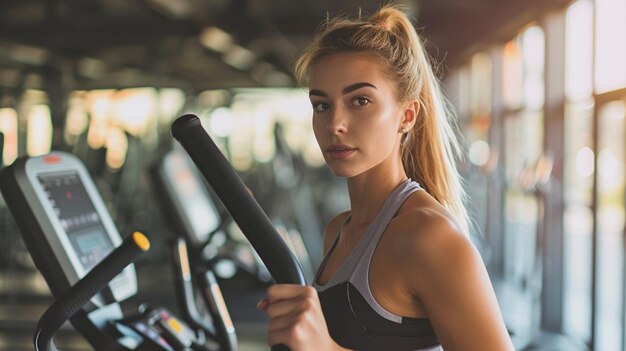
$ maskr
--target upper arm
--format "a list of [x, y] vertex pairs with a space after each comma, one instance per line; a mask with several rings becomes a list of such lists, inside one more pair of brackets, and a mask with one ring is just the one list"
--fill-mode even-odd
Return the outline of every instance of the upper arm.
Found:
[[462, 350], [512, 350], [513, 346], [506, 330], [490, 280], [480, 255], [468, 238], [459, 232], [449, 220], [441, 216], [421, 219], [419, 230], [411, 234], [411, 251], [418, 259], [407, 265], [409, 288], [423, 304], [442, 345], [447, 351]]

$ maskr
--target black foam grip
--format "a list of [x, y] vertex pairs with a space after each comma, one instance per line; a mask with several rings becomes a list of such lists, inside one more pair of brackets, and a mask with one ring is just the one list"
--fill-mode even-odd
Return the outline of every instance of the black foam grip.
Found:
[[234, 170], [202, 126], [198, 116], [188, 114], [178, 118], [172, 125], [171, 130], [173, 137], [180, 142], [227, 209], [266, 266], [276, 282], [305, 285], [305, 279], [300, 265], [257, 202], [250, 194], [238, 175]]
[[61, 326], [78, 311], [97, 293], [105, 288], [107, 284], [117, 276], [127, 266], [135, 261], [145, 250], [138, 246], [132, 235], [123, 241], [121, 245], [115, 249], [82, 278], [60, 297], [44, 312], [37, 325], [34, 336], [35, 350], [56, 351], [56, 348], [52, 342], [52, 337]]
[[[276, 282], [305, 285], [305, 279], [301, 268], [297, 260], [288, 248], [258, 203], [250, 194], [238, 175], [234, 170], [202, 126], [198, 116], [188, 114], [178, 118], [172, 125], [171, 130], [173, 137], [179, 141], [227, 209], [270, 272]], [[271, 351], [289, 351], [288, 347], [284, 345], [273, 345]]]

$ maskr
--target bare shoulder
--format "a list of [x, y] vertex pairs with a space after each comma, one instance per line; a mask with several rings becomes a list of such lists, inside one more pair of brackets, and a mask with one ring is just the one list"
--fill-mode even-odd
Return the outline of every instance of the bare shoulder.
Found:
[[340, 213], [330, 220], [326, 226], [323, 233], [323, 246], [324, 254], [326, 254], [330, 248], [330, 247], [337, 237], [339, 233], [341, 227], [344, 222], [347, 218], [350, 212], [349, 211], [345, 211]]
[[415, 249], [430, 251], [440, 245], [446, 246], [451, 245], [460, 245], [471, 244], [467, 237], [461, 230], [448, 210], [441, 205], [428, 194], [421, 191], [415, 193], [408, 199], [402, 207], [393, 222], [397, 229], [398, 237], [404, 244], [408, 244]]
[[405, 267], [410, 267], [407, 271], [413, 278], [415, 287], [433, 286], [433, 279], [439, 279], [443, 273], [447, 279], [453, 278], [449, 274], [463, 274], [463, 269], [458, 268], [479, 265], [483, 265], [480, 255], [468, 237], [460, 228], [447, 210], [439, 205], [427, 201], [407, 207], [394, 220], [394, 249], [399, 264]]
[[445, 350], [514, 350], [505, 327], [489, 277], [481, 257], [469, 238], [459, 228], [447, 210], [442, 207], [426, 194], [411, 197], [394, 219], [392, 236], [396, 263], [401, 265], [405, 286], [410, 294], [421, 302]]

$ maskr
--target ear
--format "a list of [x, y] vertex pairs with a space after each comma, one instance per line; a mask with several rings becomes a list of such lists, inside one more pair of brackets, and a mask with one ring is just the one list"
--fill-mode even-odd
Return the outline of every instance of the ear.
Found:
[[418, 100], [410, 100], [405, 106], [403, 110], [403, 115], [400, 126], [401, 129], [410, 130], [416, 123], [420, 108], [420, 104]]

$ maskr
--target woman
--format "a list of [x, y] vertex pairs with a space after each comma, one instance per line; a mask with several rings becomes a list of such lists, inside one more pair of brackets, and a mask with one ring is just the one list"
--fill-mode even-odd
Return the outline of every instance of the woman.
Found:
[[296, 64], [296, 76], [308, 87], [313, 110], [313, 129], [328, 166], [338, 176], [347, 178], [351, 209], [336, 216], [324, 230], [324, 247], [326, 255], [312, 287], [274, 285], [268, 289], [268, 298], [259, 303], [259, 308], [268, 312], [269, 345], [283, 343], [293, 350], [441, 350], [507, 350], [512, 349], [484, 264], [468, 238], [467, 215], [462, 201], [463, 192], [453, 157], [458, 148], [437, 83], [419, 39], [406, 15], [394, 7], [385, 6], [367, 20], [334, 19], [328, 22]]

